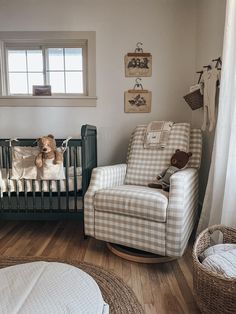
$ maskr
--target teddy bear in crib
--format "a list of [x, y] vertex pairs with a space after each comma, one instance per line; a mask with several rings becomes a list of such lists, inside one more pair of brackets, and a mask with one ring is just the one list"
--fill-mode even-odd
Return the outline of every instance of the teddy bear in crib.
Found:
[[61, 164], [63, 160], [63, 157], [62, 152], [58, 151], [56, 146], [56, 142], [54, 136], [50, 134], [48, 136], [44, 136], [40, 138], [37, 140], [40, 152], [36, 157], [35, 162], [36, 166], [39, 168], [43, 167], [45, 160], [52, 159], [53, 159], [53, 164]]
[[170, 179], [171, 175], [180, 170], [184, 168], [187, 164], [192, 154], [191, 152], [187, 153], [178, 149], [177, 149], [173, 155], [172, 156], [170, 162], [171, 165], [166, 169], [159, 174], [156, 181], [148, 184], [149, 187], [153, 188], [162, 189], [169, 192], [170, 184]]

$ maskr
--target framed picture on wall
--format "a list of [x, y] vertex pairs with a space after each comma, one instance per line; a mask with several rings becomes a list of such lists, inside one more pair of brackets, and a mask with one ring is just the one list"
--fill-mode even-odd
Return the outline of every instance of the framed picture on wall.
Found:
[[125, 76], [128, 77], [150, 77], [152, 74], [152, 57], [150, 53], [137, 53], [133, 52], [135, 53], [128, 53], [125, 57]]
[[125, 112], [128, 113], [147, 113], [151, 112], [151, 101], [152, 95], [151, 91], [145, 90], [140, 90], [132, 89], [134, 90], [129, 90], [125, 92]]

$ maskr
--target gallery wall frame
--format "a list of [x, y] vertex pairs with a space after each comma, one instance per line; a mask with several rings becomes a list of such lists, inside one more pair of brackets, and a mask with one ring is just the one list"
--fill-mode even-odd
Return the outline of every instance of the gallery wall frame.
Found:
[[130, 52], [126, 54], [124, 59], [125, 67], [125, 76], [128, 77], [148, 77], [152, 76], [152, 57], [151, 53], [144, 53], [142, 48], [141, 47], [142, 44], [143, 43], [139, 42], [136, 44], [136, 48], [134, 52]]
[[131, 89], [125, 92], [124, 97], [124, 111], [127, 113], [147, 113], [151, 112], [151, 105], [152, 95], [151, 91], [143, 89], [143, 87], [141, 83], [141, 78], [138, 78], [134, 81], [136, 82], [133, 89]]

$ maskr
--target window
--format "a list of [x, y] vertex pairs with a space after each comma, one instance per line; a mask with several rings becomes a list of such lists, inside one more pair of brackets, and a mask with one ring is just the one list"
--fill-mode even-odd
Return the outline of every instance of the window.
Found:
[[9, 95], [20, 94], [32, 94], [32, 85], [44, 85], [43, 59], [42, 50], [36, 49], [27, 50], [23, 49], [15, 50], [17, 49], [7, 49], [7, 58], [8, 62], [7, 69], [8, 93]]
[[86, 47], [85, 44], [80, 47], [63, 47], [59, 45], [58, 47], [48, 47], [42, 46], [29, 48], [13, 47], [6, 46], [6, 62], [8, 95], [32, 94], [32, 85], [51, 85], [52, 93], [55, 94], [77, 94], [86, 95], [86, 78], [85, 61], [84, 63]]
[[75, 93], [84, 94], [84, 86], [83, 73], [84, 75], [83, 66], [83, 48], [50, 48], [46, 49], [47, 62], [46, 65], [46, 77], [49, 83], [52, 87], [52, 93]]
[[96, 98], [95, 93], [95, 32], [0, 32], [0, 81], [1, 89], [0, 98], [29, 97], [33, 98], [33, 85], [51, 85], [52, 97], [48, 95], [48, 98], [59, 97], [83, 97], [83, 101], [87, 98]]

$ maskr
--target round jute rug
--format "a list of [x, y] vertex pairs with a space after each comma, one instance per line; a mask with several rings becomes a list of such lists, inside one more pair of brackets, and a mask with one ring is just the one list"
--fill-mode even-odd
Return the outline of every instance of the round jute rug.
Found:
[[105, 302], [109, 304], [110, 314], [145, 314], [133, 291], [125, 284], [123, 280], [111, 272], [106, 270], [101, 267], [93, 265], [88, 263], [69, 260], [57, 258], [37, 257], [0, 257], [0, 268], [2, 268], [19, 264], [32, 262], [37, 261], [60, 262], [69, 264], [79, 268], [89, 274], [96, 281], [99, 286], [103, 296]]

